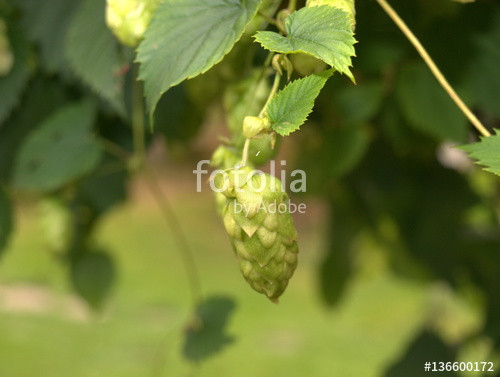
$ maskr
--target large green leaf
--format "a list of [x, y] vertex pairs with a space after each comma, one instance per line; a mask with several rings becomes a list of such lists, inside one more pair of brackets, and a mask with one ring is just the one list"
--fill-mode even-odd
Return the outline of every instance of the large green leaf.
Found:
[[421, 131], [440, 140], [450, 139], [454, 141], [462, 142], [465, 141], [467, 130], [466, 118], [462, 115], [460, 111], [446, 93], [439, 85], [426, 66], [422, 63], [406, 66], [401, 72], [396, 89], [396, 96], [405, 116], [412, 126]]
[[306, 53], [322, 60], [340, 72], [345, 74], [355, 81], [349, 68], [352, 64], [351, 57], [355, 55], [354, 45], [355, 41], [348, 13], [340, 9], [326, 5], [307, 8], [303, 8], [291, 14], [285, 21], [286, 37], [274, 32], [266, 31], [258, 32], [255, 36], [256, 41], [269, 50], [286, 54], [293, 53]]
[[8, 31], [7, 35], [11, 46], [14, 59], [14, 64], [9, 73], [5, 77], [0, 76], [0, 128], [3, 122], [9, 115], [18, 102], [24, 89], [29, 77], [28, 57], [28, 45], [25, 39], [22, 31], [13, 25], [8, 25]]
[[495, 129], [495, 134], [489, 137], [485, 137], [481, 138], [481, 141], [473, 144], [462, 146], [461, 149], [465, 150], [469, 155], [471, 157], [478, 160], [477, 163], [486, 166], [484, 170], [488, 171], [500, 176], [500, 131]]
[[121, 115], [125, 115], [125, 109], [123, 95], [123, 82], [118, 73], [124, 62], [118, 53], [118, 44], [105, 23], [105, 2], [101, 0], [85, 0], [81, 5], [72, 21], [66, 38], [65, 55], [74, 73], [87, 85], [111, 104]]
[[22, 146], [15, 165], [13, 181], [16, 186], [23, 189], [50, 190], [55, 189], [72, 180], [77, 178], [93, 169], [99, 161], [101, 154], [101, 149], [99, 144], [91, 134], [91, 130], [95, 116], [95, 109], [90, 103], [81, 103], [64, 107], [44, 121], [26, 140]]
[[137, 60], [141, 63], [140, 77], [145, 83], [145, 92], [148, 112], [152, 114], [162, 94], [170, 88], [188, 78], [194, 77], [206, 71], [221, 60], [231, 49], [235, 43], [241, 36], [245, 27], [255, 14], [260, 0], [165, 0], [158, 8], [139, 48]]
[[9, 199], [0, 187], [0, 253], [5, 246], [6, 246], [7, 242], [12, 230], [12, 211]]
[[333, 72], [329, 70], [318, 74], [312, 75], [296, 80], [289, 84], [274, 97], [269, 104], [267, 110], [267, 115], [274, 131], [283, 136], [289, 135], [292, 132], [298, 130], [301, 125], [305, 122], [314, 105], [314, 101], [326, 82]]

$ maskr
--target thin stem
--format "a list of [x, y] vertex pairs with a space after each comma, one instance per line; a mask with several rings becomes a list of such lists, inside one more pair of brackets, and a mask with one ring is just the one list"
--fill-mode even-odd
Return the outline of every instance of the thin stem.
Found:
[[[274, 96], [277, 92], [278, 91], [281, 78], [281, 74], [278, 72], [276, 72], [272, 88], [267, 99], [258, 116], [258, 117], [262, 118], [264, 115], [266, 111], [269, 104]], [[248, 159], [249, 146], [250, 146], [251, 139], [247, 138], [244, 145], [242, 153], [242, 159], [241, 164], [242, 166], [246, 166]]]
[[248, 155], [251, 139], [247, 138], [245, 141], [245, 142], [242, 153], [242, 158], [241, 165], [245, 167], [248, 161]]
[[257, 96], [257, 92], [260, 85], [263, 79], [265, 78], [267, 70], [272, 61], [272, 57], [274, 56], [274, 52], [269, 52], [264, 63], [260, 72], [255, 82], [255, 84], [252, 90], [252, 94], [251, 98], [249, 102], [248, 108], [251, 109], [253, 106]]
[[465, 115], [477, 130], [483, 135], [487, 137], [492, 135], [461, 99], [436, 65], [428, 53], [417, 38], [402, 19], [399, 16], [395, 10], [388, 4], [386, 0], [376, 0], [383, 9], [413, 45], [422, 58], [443, 88], [459, 108]]
[[151, 192], [156, 200], [168, 225], [170, 228], [174, 237], [174, 240], [177, 244], [176, 250], [178, 251], [184, 265], [188, 278], [191, 298], [194, 310], [201, 300], [202, 293], [200, 276], [194, 255], [189, 245], [187, 238], [173, 209], [165, 194], [163, 192], [153, 172], [145, 166], [144, 171], [146, 176], [146, 180]]
[[270, 24], [275, 25], [277, 25], [277, 21], [268, 15], [263, 12], [259, 10], [258, 13], [258, 15], [262, 17], [264, 20]]
[[137, 166], [140, 168], [144, 163], [145, 159], [145, 131], [144, 112], [143, 93], [142, 82], [137, 79], [138, 67], [136, 64], [133, 85], [133, 97], [132, 120], [133, 141], [134, 151], [134, 156], [137, 162]]
[[123, 161], [123, 162], [127, 162], [131, 155], [128, 151], [119, 145], [112, 141], [104, 137], [99, 137], [99, 140], [103, 147], [105, 151]]
[[296, 7], [296, 5], [297, 1], [295, 0], [290, 0], [289, 2], [288, 9], [290, 12], [291, 13], [295, 11]]
[[278, 72], [276, 72], [272, 88], [266, 102], [261, 110], [259, 114], [259, 117], [263, 117], [266, 111], [269, 104], [274, 96], [277, 92], [278, 91], [281, 78], [281, 74]]

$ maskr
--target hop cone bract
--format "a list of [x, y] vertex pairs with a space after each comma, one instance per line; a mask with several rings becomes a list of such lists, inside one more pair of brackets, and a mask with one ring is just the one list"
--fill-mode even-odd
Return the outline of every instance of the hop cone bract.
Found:
[[122, 43], [129, 46], [134, 47], [138, 44], [149, 24], [153, 13], [161, 0], [107, 0], [106, 15], [106, 21], [108, 26]]
[[277, 302], [278, 297], [284, 292], [297, 265], [297, 233], [288, 206], [288, 196], [282, 188], [280, 180], [270, 175], [255, 171], [248, 167], [229, 170], [225, 175], [219, 174], [216, 178], [216, 186], [221, 189], [226, 199], [222, 209], [222, 215], [225, 228], [229, 236], [242, 273], [247, 282], [258, 292], [264, 294], [273, 302]]
[[306, 0], [306, 6], [309, 7], [327, 5], [341, 9], [348, 13], [351, 20], [351, 23], [354, 28], [356, 22], [355, 17], [356, 14], [355, 9], [355, 0]]

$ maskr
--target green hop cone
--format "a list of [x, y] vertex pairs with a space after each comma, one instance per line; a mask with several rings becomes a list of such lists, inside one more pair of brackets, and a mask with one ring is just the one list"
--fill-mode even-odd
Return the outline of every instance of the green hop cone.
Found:
[[356, 23], [355, 16], [356, 14], [355, 9], [355, 0], [306, 0], [306, 6], [309, 7], [327, 5], [341, 9], [348, 13], [353, 29]]
[[268, 174], [258, 173], [249, 167], [231, 170], [224, 174], [217, 174], [215, 183], [225, 196], [226, 200], [222, 210], [222, 215], [225, 228], [229, 236], [242, 273], [244, 277], [254, 290], [267, 296], [271, 301], [278, 302], [278, 298], [285, 290], [297, 266], [297, 256], [298, 252], [297, 235], [293, 220], [288, 208], [288, 195], [283, 190], [280, 180]]
[[38, 204], [38, 215], [40, 227], [44, 236], [47, 246], [49, 246], [50, 250], [56, 254], [61, 254], [69, 248], [73, 237], [73, 218], [70, 208], [61, 200], [55, 197], [45, 197]]
[[133, 47], [137, 46], [149, 24], [153, 14], [161, 0], [107, 0], [106, 15], [106, 22], [108, 26], [120, 41], [124, 44]]

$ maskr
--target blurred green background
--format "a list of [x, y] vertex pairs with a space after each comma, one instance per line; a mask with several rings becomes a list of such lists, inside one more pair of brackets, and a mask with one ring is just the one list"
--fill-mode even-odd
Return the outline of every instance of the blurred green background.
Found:
[[[189, 227], [189, 240], [197, 259], [206, 296], [234, 298], [236, 305], [225, 331], [230, 339], [226, 348], [197, 367], [181, 356], [185, 340], [183, 331], [190, 316], [190, 302], [185, 273], [170, 234], [155, 204], [138, 183], [131, 201], [110, 213], [99, 228], [95, 241], [109, 252], [116, 264], [117, 281], [102, 312], [94, 313], [72, 293], [67, 281], [67, 271], [46, 251], [34, 211], [29, 207], [20, 210], [18, 229], [2, 261], [1, 271], [0, 371], [2, 376], [64, 375], [85, 376], [181, 376], [196, 372], [203, 376], [235, 375], [296, 376], [378, 376], [423, 375], [423, 361], [428, 360], [455, 360], [455, 353], [447, 349], [447, 344], [456, 344], [476, 333], [482, 324], [484, 315], [480, 306], [459, 296], [443, 281], [420, 283], [396, 275], [389, 270], [383, 252], [368, 239], [358, 241], [354, 271], [343, 301], [333, 311], [325, 306], [317, 288], [317, 270], [324, 255], [326, 230], [321, 202], [307, 203], [309, 211], [316, 215], [306, 219], [298, 219], [300, 265], [279, 305], [272, 304], [250, 289], [241, 277], [224, 231], [215, 213], [210, 194], [194, 194], [173, 189], [168, 195], [175, 203], [182, 224]], [[480, 336], [459, 349], [458, 360], [491, 360], [492, 341]], [[407, 364], [402, 374], [391, 372], [402, 359]], [[410, 354], [418, 361], [413, 363], [404, 355], [412, 346], [417, 348]]]
[[[255, 22], [224, 61], [205, 74], [173, 88], [164, 95], [155, 113], [154, 133], [146, 132], [147, 170], [137, 171], [132, 127], [137, 123], [137, 70], [134, 50], [120, 45], [106, 25], [104, 0], [0, 0], [0, 305], [0, 377], [263, 376], [421, 377], [432, 373], [442, 376], [492, 376], [500, 374], [500, 184], [497, 176], [481, 170], [456, 146], [477, 141], [478, 136], [432, 77], [416, 53], [374, 1], [357, 1], [355, 85], [337, 74], [326, 85], [307, 124], [272, 151], [267, 144], [252, 143], [254, 163], [268, 169], [267, 158], [286, 160], [287, 179], [293, 169], [303, 169], [307, 176], [307, 192], [291, 195], [292, 201], [307, 204], [307, 214], [294, 216], [299, 236], [299, 266], [278, 306], [253, 291], [242, 278], [206, 180], [201, 193], [196, 192], [196, 164], [209, 157], [221, 142], [232, 137], [235, 151], [241, 149], [241, 121], [249, 111], [248, 96], [266, 54], [251, 38], [261, 20]], [[500, 125], [500, 4], [493, 0], [462, 4], [449, 0], [393, 0], [394, 6], [422, 41], [457, 90], [491, 132]], [[496, 372], [424, 372], [424, 362], [492, 361]], [[318, 62], [295, 55], [293, 80], [323, 68]], [[193, 303], [192, 266], [198, 269], [202, 300]], [[182, 232], [195, 259], [192, 262], [176, 241]], [[280, 2], [268, 0], [264, 5], [277, 8]]]

